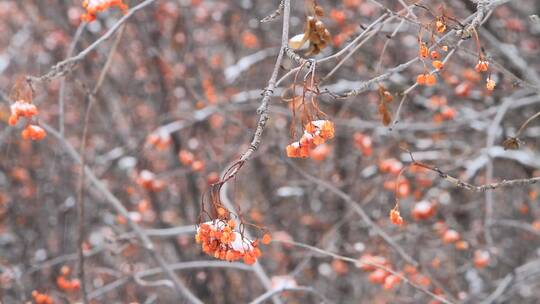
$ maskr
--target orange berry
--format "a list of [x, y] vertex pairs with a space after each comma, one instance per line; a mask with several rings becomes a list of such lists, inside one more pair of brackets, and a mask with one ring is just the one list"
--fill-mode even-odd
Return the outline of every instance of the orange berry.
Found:
[[456, 115], [456, 111], [454, 108], [448, 107], [444, 107], [441, 112], [442, 115], [445, 119], [450, 120], [454, 119]]
[[323, 144], [319, 145], [310, 151], [309, 152], [310, 157], [314, 160], [317, 161], [323, 161], [328, 156], [330, 152], [330, 148], [326, 144]]
[[219, 173], [218, 173], [214, 171], [212, 172], [210, 172], [207, 176], [207, 183], [210, 185], [214, 184], [220, 181]]
[[259, 42], [257, 36], [251, 32], [247, 31], [242, 34], [242, 41], [243, 45], [247, 48], [254, 48], [258, 46]]
[[65, 276], [69, 275], [70, 271], [70, 270], [69, 266], [64, 265], [64, 266], [61, 267], [60, 272], [63, 276]]
[[384, 281], [383, 288], [387, 290], [391, 289], [398, 285], [400, 283], [401, 279], [399, 276], [395, 275], [390, 275], [386, 277]]
[[394, 98], [392, 94], [388, 91], [384, 91], [383, 94], [384, 101], [390, 103], [388, 102], [392, 102]]
[[348, 268], [347, 264], [343, 261], [342, 260], [334, 259], [331, 265], [333, 270], [339, 275], [344, 275], [348, 273]]
[[435, 213], [435, 208], [434, 204], [428, 201], [420, 201], [414, 205], [411, 213], [413, 218], [416, 220], [425, 220], [431, 218]]
[[21, 133], [22, 138], [26, 140], [30, 139], [31, 137], [31, 131], [27, 128], [25, 128]]
[[183, 165], [188, 166], [192, 164], [194, 160], [194, 154], [186, 150], [181, 150], [178, 155], [179, 159], [179, 160]]
[[489, 91], [493, 91], [496, 85], [495, 81], [490, 77], [489, 76], [486, 80], [486, 87]]
[[403, 218], [402, 218], [398, 209], [398, 205], [396, 205], [390, 212], [390, 219], [393, 224], [397, 225], [401, 225], [404, 223]]
[[333, 122], [326, 120], [323, 124], [322, 128], [321, 129], [321, 136], [326, 139], [331, 139], [334, 137], [334, 133], [335, 131]]
[[461, 240], [461, 241], [456, 242], [455, 245], [456, 249], [461, 250], [467, 250], [469, 247], [469, 243], [466, 241]]
[[540, 231], [540, 221], [538, 220], [536, 220], [531, 223], [531, 224], [534, 230], [539, 231]]
[[330, 18], [340, 24], [344, 23], [346, 18], [345, 12], [341, 10], [332, 9], [330, 13]]
[[426, 75], [426, 85], [431, 86], [435, 85], [437, 82], [436, 76], [433, 74], [430, 74]]
[[198, 172], [203, 171], [205, 166], [204, 161], [200, 160], [197, 160], [192, 163], [192, 170], [196, 172]]
[[371, 155], [373, 151], [372, 146], [372, 141], [371, 137], [358, 132], [356, 132], [353, 136], [354, 141], [357, 148], [361, 151], [364, 156], [369, 156]]
[[488, 251], [484, 250], [476, 250], [474, 254], [474, 261], [475, 267], [480, 268], [484, 268], [489, 265], [490, 259], [490, 255]]
[[266, 232], [263, 236], [262, 241], [263, 244], [268, 245], [271, 241], [272, 240], [271, 236], [267, 233]]
[[12, 126], [16, 125], [18, 121], [18, 117], [15, 115], [11, 115], [8, 120], [8, 123], [11, 127]]
[[379, 268], [374, 271], [368, 276], [368, 280], [373, 283], [379, 284], [383, 284], [386, 278], [389, 274], [388, 272], [382, 269]]
[[425, 74], [419, 74], [416, 79], [416, 82], [420, 85], [425, 85], [427, 80]]
[[487, 71], [489, 66], [489, 62], [486, 60], [480, 59], [476, 66], [475, 65], [475, 70], [478, 72], [485, 72]]
[[432, 59], [436, 60], [440, 59], [440, 54], [435, 50], [430, 53]]
[[293, 143], [288, 145], [286, 148], [287, 157], [292, 158], [297, 158], [301, 157], [300, 154], [300, 144], [299, 142], [295, 142]]
[[419, 50], [419, 56], [425, 58], [427, 58], [429, 54], [429, 50], [427, 46], [423, 41], [420, 45]]
[[223, 217], [224, 216], [228, 213], [227, 212], [225, 208], [221, 207], [220, 207], [218, 208], [217, 209], [218, 215]]
[[472, 87], [471, 83], [467, 82], [463, 82], [457, 86], [456, 87], [454, 91], [455, 94], [460, 97], [467, 97], [470, 95], [470, 91]]
[[460, 236], [458, 232], [454, 230], [450, 229], [444, 233], [442, 238], [444, 243], [448, 243], [446, 244], [457, 242], [460, 238]]
[[432, 66], [436, 69], [439, 70], [443, 68], [443, 62], [439, 60], [435, 60], [432, 62]]
[[256, 261], [251, 255], [247, 254], [245, 256], [244, 254], [243, 260], [245, 264], [250, 265], [254, 264]]
[[435, 25], [436, 27], [437, 32], [442, 33], [446, 30], [446, 26], [443, 21], [439, 20], [437, 20]]

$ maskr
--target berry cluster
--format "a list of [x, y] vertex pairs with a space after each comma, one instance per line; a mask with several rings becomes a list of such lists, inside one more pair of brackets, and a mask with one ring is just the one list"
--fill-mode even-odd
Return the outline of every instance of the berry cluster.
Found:
[[83, 0], [83, 6], [87, 12], [81, 16], [82, 21], [90, 22], [96, 19], [97, 14], [115, 6], [117, 7], [125, 13], [127, 12], [128, 6], [121, 0]]
[[32, 293], [32, 296], [36, 304], [54, 304], [54, 300], [48, 295], [43, 293], [39, 293], [39, 292], [34, 290]]
[[10, 106], [11, 114], [8, 121], [9, 125], [12, 126], [16, 125], [19, 119], [19, 118], [24, 117], [28, 119], [30, 119], [34, 116], [38, 114], [38, 110], [36, 106], [34, 104], [26, 102], [21, 100], [22, 101], [17, 101]]
[[[257, 259], [263, 254], [258, 247], [258, 241], [252, 241], [246, 238], [240, 233], [234, 230], [236, 223], [233, 219], [226, 221], [217, 219], [217, 220], [206, 222], [199, 225], [195, 238], [197, 243], [201, 244], [203, 252], [218, 259], [229, 261], [235, 261], [243, 259], [244, 263], [251, 265], [255, 263]], [[263, 242], [268, 240], [263, 238]]]
[[60, 271], [60, 276], [58, 276], [56, 282], [59, 288], [65, 291], [76, 291], [80, 289], [80, 281], [77, 279], [69, 279], [70, 269], [68, 266], [63, 266]]
[[[23, 100], [19, 100], [12, 104], [10, 107], [11, 114], [8, 120], [9, 126], [14, 126], [18, 123], [19, 119], [23, 117], [29, 120], [34, 116], [38, 115], [38, 111], [37, 107], [33, 104], [29, 102]], [[28, 123], [24, 130], [22, 131], [21, 135], [23, 139], [39, 140], [43, 139], [46, 135], [45, 130], [39, 126]]]
[[21, 134], [22, 138], [26, 140], [28, 139], [35, 140], [39, 140], [43, 139], [46, 135], [46, 133], [44, 129], [39, 126], [35, 125], [29, 124], [22, 132]]
[[334, 125], [331, 121], [327, 120], [315, 120], [306, 124], [304, 128], [304, 133], [300, 140], [288, 145], [286, 148], [287, 156], [291, 158], [307, 158], [310, 154], [310, 150], [314, 148], [319, 145], [324, 144], [326, 140], [332, 139], [334, 136]]

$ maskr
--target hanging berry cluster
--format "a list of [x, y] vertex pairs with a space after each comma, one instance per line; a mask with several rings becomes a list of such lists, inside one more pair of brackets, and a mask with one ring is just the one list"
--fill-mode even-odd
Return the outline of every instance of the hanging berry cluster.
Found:
[[[439, 35], [444, 34], [448, 28], [457, 29], [464, 26], [457, 20], [446, 14], [444, 7], [440, 8], [440, 14], [434, 12], [426, 6], [418, 4], [417, 6], [424, 9], [429, 12], [430, 15], [435, 17], [427, 25], [423, 25], [418, 36], [419, 52], [419, 57], [422, 61], [424, 66], [424, 72], [418, 75], [416, 81], [418, 85], [429, 86], [433, 86], [437, 84], [437, 78], [435, 72], [428, 72], [428, 64], [426, 64], [426, 60], [431, 60], [431, 65], [437, 73], [444, 68], [444, 63], [441, 59], [440, 51], [447, 52], [449, 48], [445, 45], [440, 45], [436, 43], [435, 38]], [[425, 28], [429, 32], [429, 42], [424, 42], [422, 32]]]
[[[231, 262], [241, 260], [246, 264], [251, 265], [255, 263], [258, 258], [262, 256], [262, 252], [259, 247], [259, 239], [252, 240], [245, 236], [244, 232], [246, 223], [243, 220], [241, 216], [234, 214], [223, 205], [220, 199], [220, 193], [222, 185], [231, 178], [230, 172], [239, 168], [242, 163], [237, 163], [230, 168], [225, 175], [222, 181], [212, 185], [210, 189], [208, 202], [206, 201], [204, 195], [201, 203], [201, 213], [199, 217], [199, 223], [195, 237], [196, 242], [201, 245], [202, 251], [208, 255], [218, 259]], [[262, 244], [269, 244], [271, 240], [270, 236], [265, 232], [262, 239]], [[261, 231], [264, 230], [253, 224], [249, 224]], [[209, 221], [203, 222], [204, 217], [210, 218]], [[237, 222], [233, 217], [239, 219], [239, 225]], [[207, 210], [207, 205], [209, 205], [209, 210]]]
[[201, 244], [203, 252], [218, 259], [229, 261], [236, 261], [241, 259], [248, 265], [254, 264], [258, 258], [263, 254], [258, 247], [258, 241], [251, 241], [241, 235], [240, 232], [234, 231], [237, 223], [231, 219], [226, 222], [222, 220], [217, 219], [215, 220], [199, 224], [195, 238], [197, 243]]
[[324, 144], [328, 140], [334, 138], [334, 125], [331, 121], [327, 120], [315, 120], [311, 121], [304, 126], [304, 132], [302, 136], [299, 141], [294, 142], [286, 147], [287, 156], [291, 158], [306, 158], [310, 156], [310, 150], [315, 149], [319, 145]]
[[[478, 62], [475, 67], [475, 70], [479, 73], [489, 72], [489, 61], [486, 60], [484, 55], [482, 51], [480, 51]], [[493, 91], [496, 85], [496, 83], [493, 79], [490, 72], [488, 75], [486, 79], [486, 89], [490, 91]]]
[[[301, 69], [295, 75], [291, 90], [292, 97], [287, 99], [282, 97], [284, 101], [289, 102], [289, 106], [292, 112], [293, 121], [291, 125], [291, 130], [292, 138], [296, 138], [296, 125], [297, 111], [300, 111], [300, 123], [302, 130], [302, 135], [299, 140], [287, 145], [286, 150], [287, 156], [291, 158], [306, 158], [311, 157], [316, 160], [323, 160], [330, 150], [325, 146], [325, 142], [333, 138], [335, 130], [334, 123], [329, 120], [320, 118], [327, 116], [319, 108], [317, 98], [320, 94], [318, 86], [315, 80], [316, 63], [314, 61], [309, 68], [309, 70], [304, 77], [302, 84], [302, 91], [297, 91], [297, 79]], [[301, 67], [305, 64], [304, 62]]]
[[15, 100], [15, 102], [10, 105], [10, 116], [7, 123], [11, 126], [15, 126], [21, 118], [26, 118], [26, 126], [21, 133], [21, 137], [26, 140], [30, 139], [36, 141], [43, 139], [46, 135], [45, 130], [39, 126], [31, 123], [33, 118], [38, 115], [38, 109], [32, 102], [32, 96], [33, 94], [32, 89], [28, 83], [24, 79], [20, 79], [15, 85], [12, 90], [10, 97], [11, 100]]
[[98, 13], [102, 12], [112, 7], [116, 6], [126, 14], [128, 7], [122, 0], [84, 0], [82, 6], [86, 9], [86, 13], [81, 16], [81, 20], [86, 22], [90, 22], [95, 20]]
[[444, 64], [440, 59], [441, 57], [439, 51], [446, 51], [448, 50], [447, 46], [441, 46], [438, 50], [434, 50], [430, 51], [427, 43], [423, 41], [419, 37], [419, 57], [422, 61], [424, 65], [424, 72], [418, 75], [416, 81], [420, 85], [433, 86], [437, 83], [437, 79], [434, 73], [430, 73], [427, 68], [425, 60], [429, 59], [432, 60], [431, 64], [433, 68], [437, 71], [443, 70]]
[[59, 288], [67, 292], [76, 291], [80, 289], [80, 281], [77, 279], [69, 279], [69, 276], [71, 271], [69, 267], [67, 266], [63, 266], [60, 271], [60, 276], [58, 276], [56, 282]]
[[293, 49], [300, 49], [305, 43], [309, 41], [309, 47], [306, 53], [307, 56], [312, 55], [316, 55], [330, 43], [331, 39], [330, 33], [323, 22], [319, 18], [324, 16], [324, 9], [313, 1], [311, 6], [309, 7], [304, 28], [304, 33], [292, 37], [289, 41], [289, 46]]

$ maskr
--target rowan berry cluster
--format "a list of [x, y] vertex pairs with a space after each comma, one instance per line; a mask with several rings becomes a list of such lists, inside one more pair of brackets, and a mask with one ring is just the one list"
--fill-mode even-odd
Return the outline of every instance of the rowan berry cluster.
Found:
[[306, 158], [310, 156], [310, 151], [319, 145], [324, 144], [328, 140], [334, 138], [334, 125], [332, 121], [326, 120], [315, 120], [308, 123], [304, 126], [304, 132], [300, 140], [288, 145], [286, 148], [287, 156], [291, 158]]
[[23, 117], [29, 119], [38, 114], [38, 110], [36, 106], [34, 104], [21, 100], [13, 103], [10, 107], [11, 114], [8, 120], [9, 125], [12, 126], [16, 125], [20, 118]]
[[20, 80], [14, 87], [13, 91], [11, 94], [15, 102], [10, 105], [10, 115], [8, 119], [8, 124], [11, 126], [15, 126], [21, 118], [27, 118], [27, 124], [21, 133], [22, 138], [26, 140], [30, 139], [37, 141], [46, 137], [46, 131], [41, 127], [31, 123], [32, 118], [38, 115], [38, 109], [32, 102], [32, 91], [24, 81]]
[[81, 16], [81, 20], [86, 22], [90, 22], [95, 20], [98, 13], [102, 12], [112, 7], [116, 6], [126, 14], [128, 7], [122, 0], [84, 0], [82, 6], [86, 9], [86, 13]]
[[[478, 63], [476, 64], [475, 69], [478, 73], [488, 72], [489, 68], [489, 61], [487, 61], [484, 57], [482, 53], [481, 53], [479, 57]], [[493, 79], [490, 73], [488, 75], [486, 79], [486, 89], [490, 91], [493, 91], [496, 85], [496, 83]]]
[[[253, 265], [262, 254], [259, 248], [258, 240], [250, 240], [245, 237], [239, 232], [235, 230], [236, 226], [236, 222], [231, 219], [227, 221], [217, 219], [212, 221], [206, 222], [199, 225], [195, 237], [197, 243], [201, 245], [203, 252], [217, 259], [225, 260], [230, 262], [240, 260], [249, 265]], [[270, 236], [265, 234], [262, 241], [266, 244], [270, 242]]]
[[38, 304], [54, 304], [54, 300], [48, 295], [34, 290], [32, 293], [32, 298], [33, 298], [35, 303]]
[[76, 291], [80, 289], [80, 281], [77, 279], [69, 279], [69, 276], [71, 271], [69, 267], [67, 266], [63, 266], [60, 271], [60, 276], [58, 276], [56, 282], [59, 288], [67, 292]]

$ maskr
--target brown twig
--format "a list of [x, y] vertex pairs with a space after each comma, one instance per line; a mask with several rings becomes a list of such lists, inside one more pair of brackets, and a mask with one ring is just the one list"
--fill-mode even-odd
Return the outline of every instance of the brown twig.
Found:
[[[83, 243], [84, 245], [85, 231], [84, 222], [85, 218], [84, 195], [85, 176], [84, 171], [86, 164], [86, 153], [85, 153], [88, 130], [90, 115], [93, 105], [96, 101], [95, 95], [101, 86], [105, 77], [109, 70], [112, 60], [112, 58], [118, 46], [123, 34], [124, 26], [122, 25], [114, 42], [108, 54], [107, 59], [93, 90], [87, 94], [87, 106], [84, 117], [83, 128], [83, 132], [81, 138], [80, 156], [81, 156], [80, 174], [78, 188], [78, 240], [78, 276], [81, 283], [81, 289], [83, 297], [83, 301], [85, 304], [89, 303], [86, 287], [84, 260], [85, 261]], [[64, 135], [60, 133], [62, 137]]]
[[538, 183], [540, 183], [540, 177], [535, 177], [522, 179], [504, 180], [500, 182], [496, 183], [492, 183], [484, 184], [479, 186], [468, 183], [463, 181], [448, 174], [444, 172], [440, 169], [415, 160], [411, 151], [405, 150], [410, 156], [412, 161], [412, 165], [415, 165], [427, 169], [436, 173], [443, 179], [452, 184], [456, 187], [468, 190], [474, 192], [483, 192], [500, 188], [505, 188], [519, 186], [526, 186]]
[[260, 107], [256, 110], [259, 117], [256, 129], [249, 147], [240, 157], [238, 161], [241, 165], [237, 165], [229, 174], [229, 179], [234, 177], [238, 173], [243, 163], [250, 159], [253, 153], [259, 148], [266, 125], [269, 118], [269, 102], [274, 90], [276, 86], [276, 81], [286, 48], [288, 44], [290, 11], [290, 0], [284, 0], [282, 37], [280, 49], [273, 71], [267, 85], [262, 94], [263, 96]]

